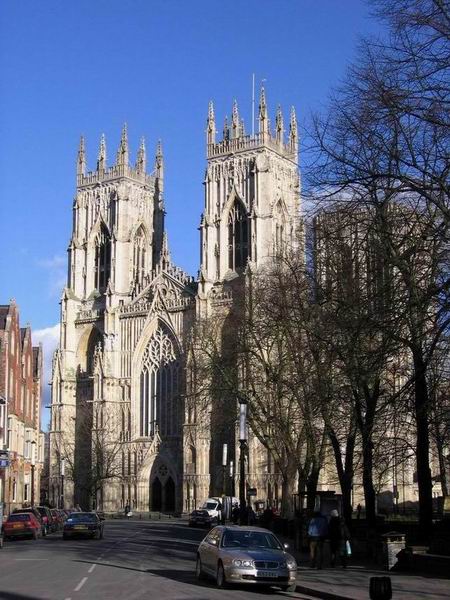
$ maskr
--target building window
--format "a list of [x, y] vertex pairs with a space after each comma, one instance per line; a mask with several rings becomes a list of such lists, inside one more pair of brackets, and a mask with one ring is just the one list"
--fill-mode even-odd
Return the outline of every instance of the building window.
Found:
[[95, 251], [95, 287], [100, 291], [104, 291], [106, 287], [111, 274], [110, 268], [111, 262], [111, 243], [108, 232], [103, 226], [96, 240]]
[[245, 268], [249, 257], [250, 221], [247, 216], [245, 208], [239, 200], [236, 200], [231, 208], [228, 219], [228, 227], [229, 269], [236, 271]]
[[133, 280], [138, 286], [142, 286], [146, 271], [147, 240], [143, 227], [140, 226], [134, 238], [133, 249]]
[[144, 437], [155, 435], [157, 428], [162, 436], [176, 435], [178, 431], [178, 401], [180, 389], [180, 380], [181, 368], [174, 349], [174, 345], [169, 334], [160, 326], [153, 335], [144, 353], [140, 378], [140, 435]]
[[17, 483], [15, 479], [13, 480], [12, 489], [12, 501], [15, 502], [16, 502], [17, 498]]

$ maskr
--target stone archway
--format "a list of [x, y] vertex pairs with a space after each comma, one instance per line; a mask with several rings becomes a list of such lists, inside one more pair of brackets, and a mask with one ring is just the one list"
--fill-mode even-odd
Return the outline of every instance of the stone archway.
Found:
[[165, 484], [163, 497], [164, 501], [164, 506], [163, 510], [166, 512], [175, 512], [175, 484], [171, 476], [169, 476]]
[[151, 484], [150, 489], [151, 506], [150, 507], [151, 510], [158, 512], [162, 511], [163, 507], [162, 498], [163, 500], [163, 488], [159, 477], [155, 477], [155, 478]]
[[175, 512], [177, 504], [177, 494], [175, 477], [173, 473], [162, 460], [158, 458], [153, 465], [150, 477], [149, 486], [149, 508], [151, 511], [164, 512]]

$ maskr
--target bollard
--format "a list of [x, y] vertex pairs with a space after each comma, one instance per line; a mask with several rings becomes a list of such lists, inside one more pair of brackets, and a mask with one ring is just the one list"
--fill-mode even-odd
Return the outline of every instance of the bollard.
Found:
[[405, 534], [396, 532], [390, 532], [382, 535], [383, 541], [383, 553], [384, 565], [385, 569], [389, 571], [395, 568], [398, 561], [398, 557], [397, 556], [401, 550], [404, 550], [405, 546]]
[[370, 600], [392, 600], [392, 590], [391, 581], [390, 577], [383, 576], [385, 577], [371, 577], [370, 579], [369, 590]]

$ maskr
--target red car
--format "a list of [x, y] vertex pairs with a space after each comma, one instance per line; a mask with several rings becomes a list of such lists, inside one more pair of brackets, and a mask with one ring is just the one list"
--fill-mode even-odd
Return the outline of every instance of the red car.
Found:
[[16, 514], [11, 514], [3, 525], [4, 536], [7, 539], [19, 537], [30, 536], [34, 539], [42, 538], [42, 530], [41, 525], [35, 516], [31, 513], [14, 513]]

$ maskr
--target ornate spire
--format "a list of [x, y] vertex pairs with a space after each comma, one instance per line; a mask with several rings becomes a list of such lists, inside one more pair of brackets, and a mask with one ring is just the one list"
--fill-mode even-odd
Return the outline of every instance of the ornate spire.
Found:
[[294, 105], [291, 108], [290, 120], [289, 135], [289, 143], [291, 151], [297, 153], [298, 151], [298, 132], [296, 115]]
[[140, 146], [138, 150], [136, 164], [136, 171], [139, 173], [145, 173], [146, 169], [146, 153], [145, 140], [143, 136], [141, 139]]
[[165, 230], [163, 233], [162, 239], [160, 259], [160, 262], [162, 269], [165, 269], [170, 265], [171, 261], [170, 251], [169, 249], [167, 232]]
[[265, 91], [264, 86], [262, 86], [260, 94], [259, 113], [259, 133], [269, 133], [269, 123]]
[[77, 162], [77, 175], [85, 175], [86, 169], [86, 164], [85, 143], [84, 136], [80, 136], [80, 142], [78, 151]]
[[276, 139], [277, 143], [281, 145], [283, 144], [284, 136], [284, 124], [282, 111], [280, 105], [278, 105], [277, 110], [275, 122], [276, 135]]
[[155, 159], [155, 176], [160, 179], [163, 179], [164, 175], [164, 165], [162, 147], [161, 140], [158, 140]]
[[245, 127], [244, 120], [245, 119], [241, 118], [240, 132], [241, 136], [245, 136], [246, 135], [245, 131]]
[[214, 144], [215, 142], [216, 129], [215, 128], [215, 119], [213, 103], [211, 100], [209, 103], [208, 110], [207, 127], [206, 131], [207, 135], [207, 144]]
[[128, 142], [127, 129], [127, 125], [125, 122], [122, 129], [121, 139], [117, 153], [116, 162], [117, 165], [129, 166], [129, 153]]
[[100, 146], [99, 151], [97, 163], [97, 169], [100, 173], [100, 171], [104, 171], [106, 167], [106, 145], [105, 136], [106, 135], [102, 134], [100, 142]]
[[240, 137], [240, 121], [237, 102], [235, 99], [233, 103], [232, 114], [232, 120], [231, 124], [232, 132], [232, 138], [236, 138]]
[[223, 132], [223, 139], [224, 141], [228, 141], [230, 138], [230, 131], [228, 123], [228, 118], [229, 117], [225, 116]]

